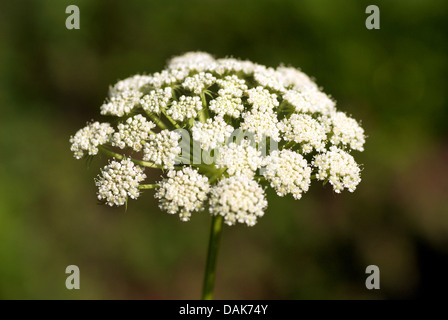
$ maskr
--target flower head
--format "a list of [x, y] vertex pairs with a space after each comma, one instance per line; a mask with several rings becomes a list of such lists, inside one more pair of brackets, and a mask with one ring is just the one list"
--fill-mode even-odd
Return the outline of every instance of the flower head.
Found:
[[288, 118], [283, 119], [279, 124], [279, 128], [284, 134], [284, 139], [288, 141], [293, 141], [301, 145], [303, 153], [307, 154], [315, 150], [320, 151], [324, 151], [325, 145], [327, 139], [325, 126], [317, 120], [306, 114], [293, 114]]
[[344, 189], [348, 189], [351, 193], [355, 190], [360, 181], [360, 168], [351, 155], [344, 151], [333, 146], [329, 150], [323, 154], [316, 155], [312, 163], [318, 170], [317, 175], [317, 179], [322, 180], [328, 179], [332, 186], [335, 192], [339, 193]]
[[186, 77], [188, 76], [188, 72], [184, 70], [179, 70], [175, 69], [173, 70], [163, 70], [162, 72], [158, 72], [152, 75], [147, 84], [148, 87], [151, 88], [157, 89], [176, 84], [177, 82], [182, 80]]
[[254, 108], [250, 111], [243, 114], [242, 117], [244, 121], [241, 124], [241, 129], [253, 134], [257, 143], [261, 142], [265, 137], [269, 137], [278, 142], [280, 138], [278, 126], [278, 120], [274, 111], [267, 109], [263, 111]]
[[245, 80], [243, 79], [238, 78], [235, 74], [231, 76], [227, 76], [223, 78], [225, 79], [220, 79], [216, 80], [221, 89], [219, 89], [218, 94], [221, 96], [227, 96], [235, 97], [239, 98], [243, 96], [244, 92], [247, 90], [247, 86]]
[[201, 71], [205, 70], [209, 68], [210, 64], [214, 64], [215, 59], [209, 54], [204, 52], [188, 52], [183, 55], [175, 57], [170, 60], [168, 64], [168, 69], [185, 69], [190, 70]]
[[125, 92], [142, 92], [142, 91], [150, 80], [151, 80], [151, 76], [140, 75], [137, 75], [118, 81], [114, 86], [109, 88], [109, 94], [110, 98], [117, 97], [121, 95]]
[[130, 159], [124, 159], [119, 162], [117, 161], [112, 161], [101, 170], [101, 174], [96, 181], [96, 185], [98, 188], [98, 200], [105, 200], [107, 204], [111, 206], [116, 205], [118, 206], [126, 204], [127, 198], [137, 199], [140, 194], [138, 187], [140, 182], [142, 182], [146, 177], [142, 167], [135, 165]]
[[176, 156], [181, 153], [181, 149], [179, 145], [179, 140], [181, 139], [181, 135], [173, 131], [164, 130], [159, 133], [154, 135], [149, 135], [149, 142], [145, 143], [144, 147], [143, 156], [144, 160], [152, 162], [157, 165], [161, 165], [165, 168], [169, 169], [174, 167], [175, 160]]
[[364, 151], [363, 146], [365, 142], [364, 130], [358, 124], [354, 119], [347, 117], [345, 113], [341, 112], [334, 112], [331, 116], [332, 127], [333, 127], [332, 133], [331, 142], [336, 145], [341, 144], [345, 146], [350, 146], [350, 148], [355, 150]]
[[250, 61], [246, 60], [244, 61], [239, 59], [231, 58], [226, 58], [222, 59], [218, 59], [214, 62], [209, 64], [209, 68], [221, 76], [225, 74], [232, 73], [242, 73], [245, 75], [252, 75], [256, 67], [256, 64]]
[[253, 145], [252, 147], [250, 140], [244, 139], [246, 140], [242, 140], [240, 144], [233, 142], [221, 148], [217, 159], [216, 164], [218, 168], [226, 168], [229, 175], [245, 175], [249, 177], [254, 176], [257, 169], [261, 167], [263, 160], [261, 156], [261, 152], [257, 150]]
[[152, 129], [157, 126], [152, 122], [148, 120], [140, 114], [133, 117], [128, 118], [125, 123], [121, 123], [117, 125], [118, 131], [114, 133], [112, 140], [112, 145], [124, 149], [125, 147], [129, 147], [138, 152], [141, 150], [143, 145], [148, 138], [150, 134]]
[[303, 193], [307, 191], [311, 182], [310, 175], [311, 177], [311, 168], [303, 157], [303, 156], [296, 152], [285, 149], [281, 151], [276, 150], [272, 152], [271, 155], [266, 158], [264, 162], [266, 166], [265, 170], [263, 173], [264, 177], [269, 181], [272, 188], [274, 188], [279, 196], [283, 196], [287, 194], [292, 194], [295, 199], [300, 199]]
[[280, 105], [277, 99], [277, 95], [262, 87], [263, 86], [258, 86], [258, 87], [247, 90], [248, 101], [252, 106], [252, 110], [261, 111], [271, 110]]
[[75, 159], [79, 159], [83, 157], [86, 152], [89, 155], [96, 155], [98, 152], [98, 146], [102, 145], [109, 142], [111, 136], [114, 130], [108, 123], [104, 123], [94, 122], [79, 130], [75, 135], [70, 138], [71, 147], [71, 151], [74, 152]]
[[335, 110], [335, 103], [326, 95], [317, 89], [313, 87], [309, 87], [302, 90], [295, 89], [286, 91], [283, 95], [284, 100], [293, 106], [296, 112], [301, 113], [318, 113], [326, 115], [330, 113]]
[[[97, 180], [100, 199], [111, 205], [123, 205], [127, 198], [138, 198], [140, 189], [158, 188], [156, 194], [161, 209], [171, 214], [178, 214], [183, 221], [188, 221], [193, 213], [207, 207], [212, 215], [221, 215], [229, 226], [238, 223], [254, 225], [267, 207], [264, 188], [272, 187], [278, 196], [290, 195], [299, 200], [308, 190], [313, 179], [329, 182], [337, 193], [347, 189], [353, 193], [360, 181], [360, 169], [351, 152], [363, 151], [365, 140], [364, 130], [356, 120], [337, 110], [335, 100], [325, 93], [308, 75], [293, 67], [267, 67], [250, 61], [229, 57], [217, 59], [205, 52], [189, 52], [170, 60], [165, 70], [149, 75], [136, 75], [120, 81], [110, 88], [108, 100], [100, 107], [101, 114], [119, 118], [115, 129], [111, 124], [95, 122], [80, 130], [70, 138], [71, 148], [76, 158], [96, 154], [100, 151], [116, 159], [106, 166]], [[138, 186], [145, 177], [142, 166], [157, 170], [162, 169], [160, 183]]]
[[179, 214], [182, 221], [189, 221], [192, 212], [202, 210], [210, 188], [208, 178], [198, 173], [198, 171], [189, 167], [185, 167], [184, 169], [176, 171], [172, 170], [169, 171], [166, 179], [159, 183], [160, 187], [156, 192], [155, 197], [160, 200], [160, 208], [170, 214]]
[[179, 121], [183, 121], [187, 119], [195, 118], [198, 114], [198, 113], [202, 108], [202, 104], [201, 100], [199, 96], [186, 96], [184, 95], [179, 98], [179, 101], [174, 101], [170, 109], [167, 110], [167, 114], [175, 120]]
[[151, 79], [151, 77], [137, 75], [120, 81], [109, 90], [109, 101], [105, 102], [100, 108], [101, 114], [121, 117], [132, 112], [139, 103], [147, 84]]
[[313, 89], [318, 90], [317, 86], [306, 74], [295, 68], [290, 67], [280, 66], [276, 70], [279, 74], [278, 76], [281, 80], [283, 84], [286, 88], [295, 88], [296, 90], [303, 91], [307, 89]]
[[223, 145], [228, 137], [230, 137], [234, 129], [232, 126], [227, 124], [221, 116], [217, 116], [213, 119], [209, 118], [205, 123], [195, 122], [192, 128], [192, 135], [193, 139], [199, 141], [202, 149], [207, 150], [214, 149], [221, 145]]
[[284, 81], [282, 75], [273, 68], [267, 68], [264, 66], [257, 66], [255, 69], [254, 76], [255, 80], [264, 87], [268, 88], [272, 90], [281, 92], [285, 91]]
[[214, 112], [219, 116], [223, 117], [227, 115], [236, 118], [240, 116], [241, 112], [244, 108], [241, 98], [228, 94], [223, 93], [225, 95], [219, 96], [215, 99], [210, 101], [209, 106], [210, 110]]
[[162, 110], [166, 108], [169, 102], [172, 97], [172, 87], [167, 87], [162, 89], [151, 90], [148, 94], [142, 97], [140, 103], [144, 111], [151, 113], [159, 114]]
[[183, 87], [195, 93], [196, 94], [200, 94], [205, 89], [211, 86], [216, 80], [216, 79], [211, 73], [207, 73], [201, 72], [191, 77], [187, 77], [182, 84]]
[[222, 215], [226, 224], [233, 225], [237, 222], [246, 224], [251, 227], [257, 223], [257, 218], [264, 215], [264, 210], [267, 206], [267, 201], [265, 197], [264, 191], [260, 185], [253, 179], [245, 175], [236, 175], [222, 179], [216, 186], [211, 189], [210, 204], [210, 213], [216, 215]]

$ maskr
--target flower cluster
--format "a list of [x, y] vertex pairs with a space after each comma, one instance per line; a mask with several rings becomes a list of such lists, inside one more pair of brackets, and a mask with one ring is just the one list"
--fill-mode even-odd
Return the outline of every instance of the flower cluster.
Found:
[[307, 114], [293, 114], [288, 118], [283, 119], [279, 125], [280, 130], [284, 133], [283, 138], [288, 141], [293, 141], [301, 145], [302, 153], [307, 154], [315, 150], [320, 152], [324, 150], [327, 137], [326, 127], [319, 121]]
[[188, 89], [196, 94], [200, 94], [204, 89], [210, 87], [216, 80], [216, 79], [211, 73], [207, 73], [201, 72], [191, 77], [186, 78], [182, 85], [184, 88]]
[[360, 181], [360, 169], [352, 156], [346, 152], [334, 146], [332, 146], [329, 151], [314, 157], [313, 166], [319, 170], [316, 175], [318, 180], [324, 180], [328, 179], [333, 186], [335, 192], [340, 193], [345, 188], [352, 192], [355, 190]]
[[222, 168], [226, 168], [229, 175], [245, 175], [249, 177], [253, 177], [256, 173], [257, 169], [261, 167], [262, 161], [261, 152], [251, 145], [250, 140], [244, 140], [239, 144], [232, 142], [229, 144], [222, 147], [217, 158], [216, 163], [217, 167]]
[[138, 187], [140, 182], [142, 182], [146, 177], [142, 167], [135, 165], [130, 159], [124, 159], [120, 162], [112, 161], [101, 170], [101, 175], [96, 181], [96, 185], [98, 188], [98, 200], [105, 200], [107, 204], [111, 206], [115, 205], [119, 206], [125, 204], [128, 197], [135, 199], [139, 197], [140, 193]]
[[100, 107], [102, 115], [110, 115], [114, 116], [121, 117], [128, 114], [132, 112], [135, 106], [139, 101], [143, 94], [146, 84], [149, 80], [149, 76], [143, 76], [137, 75], [118, 82], [115, 86], [111, 87], [109, 93], [109, 100]]
[[180, 134], [166, 129], [159, 133], [154, 135], [149, 136], [149, 140], [144, 146], [143, 156], [143, 160], [152, 162], [157, 165], [161, 165], [165, 168], [173, 168], [175, 163], [176, 156], [181, 153], [181, 149], [178, 144], [178, 142], [181, 138]]
[[195, 170], [190, 167], [186, 167], [181, 170], [170, 170], [167, 174], [167, 179], [162, 181], [159, 188], [155, 194], [156, 198], [160, 199], [160, 208], [170, 214], [179, 214], [182, 221], [189, 221], [192, 211], [199, 211], [203, 210], [204, 203], [207, 198], [210, 186], [207, 177], [200, 174]]
[[145, 112], [158, 114], [167, 107], [170, 100], [172, 96], [172, 87], [168, 87], [161, 89], [151, 90], [148, 94], [142, 97], [140, 103], [142, 107]]
[[144, 144], [144, 141], [148, 139], [152, 129], [156, 126], [153, 122], [149, 121], [144, 117], [139, 114], [135, 116], [128, 118], [125, 123], [120, 123], [117, 127], [119, 132], [115, 132], [112, 139], [112, 145], [124, 149], [125, 147], [129, 147], [138, 152], [142, 149], [142, 144]]
[[306, 160], [299, 153], [286, 149], [280, 151], [276, 150], [272, 152], [270, 156], [266, 157], [265, 162], [266, 170], [262, 173], [270, 183], [271, 187], [274, 188], [279, 196], [284, 196], [287, 194], [292, 194], [295, 199], [300, 199], [303, 193], [307, 191], [311, 182], [311, 169]]
[[114, 130], [108, 123], [104, 123], [94, 122], [79, 130], [75, 135], [70, 138], [71, 147], [71, 151], [74, 152], [75, 159], [81, 159], [86, 153], [92, 156], [98, 154], [98, 146], [102, 145], [109, 142], [110, 138], [114, 131]]
[[[353, 193], [360, 181], [360, 167], [351, 154], [352, 150], [363, 151], [365, 140], [364, 131], [357, 121], [337, 109], [335, 101], [321, 90], [312, 79], [298, 69], [282, 66], [271, 68], [248, 61], [231, 58], [216, 59], [205, 52], [190, 52], [170, 60], [165, 70], [151, 75], [137, 75], [120, 81], [109, 89], [109, 97], [100, 108], [101, 114], [118, 117], [116, 128], [108, 123], [91, 122], [70, 138], [71, 150], [76, 158], [95, 155], [100, 151], [114, 158], [102, 171], [96, 181], [99, 199], [110, 205], [124, 205], [129, 198], [136, 199], [143, 189], [156, 189], [155, 195], [161, 209], [170, 214], [176, 214], [184, 221], [189, 221], [193, 213], [207, 209], [212, 215], [221, 216], [228, 225], [242, 223], [252, 227], [268, 208], [265, 189], [271, 186], [280, 197], [289, 195], [299, 200], [308, 190], [312, 180], [328, 181], [336, 193], [347, 190]], [[163, 170], [160, 181], [147, 185], [142, 184], [147, 170]]]
[[230, 137], [234, 130], [232, 126], [227, 124], [221, 116], [215, 116], [217, 117], [207, 119], [205, 123], [199, 122], [199, 121], [194, 124], [192, 128], [192, 136], [194, 140], [199, 141], [202, 149], [206, 150], [215, 149], [219, 146], [224, 144], [226, 140]]
[[209, 109], [218, 115], [223, 116], [227, 115], [234, 118], [238, 118], [244, 109], [244, 105], [242, 103], [242, 99], [229, 94], [223, 94], [225, 95], [220, 95], [214, 99], [210, 101], [209, 105]]
[[257, 218], [264, 215], [264, 210], [267, 206], [267, 201], [262, 187], [252, 178], [242, 175], [233, 175], [218, 182], [216, 186], [211, 190], [210, 203], [210, 214], [223, 216], [226, 224], [233, 225], [237, 222], [241, 223], [245, 223], [249, 226], [253, 226], [257, 222]]
[[198, 115], [198, 111], [202, 110], [202, 104], [201, 100], [199, 96], [186, 96], [184, 95], [179, 98], [179, 101], [173, 101], [171, 108], [167, 110], [167, 115], [171, 116], [173, 120], [180, 121], [182, 122], [185, 119], [194, 119]]

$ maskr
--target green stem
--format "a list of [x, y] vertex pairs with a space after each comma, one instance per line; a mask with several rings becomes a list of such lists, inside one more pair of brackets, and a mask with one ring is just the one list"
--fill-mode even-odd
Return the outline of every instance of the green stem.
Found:
[[142, 190], [147, 189], [152, 189], [160, 187], [160, 185], [156, 184], [146, 184], [144, 185], [139, 185], [138, 188]]
[[153, 113], [149, 112], [146, 112], [146, 113], [151, 120], [161, 129], [163, 130], [168, 128], [164, 122], [157, 116]]
[[178, 161], [184, 164], [189, 164], [191, 163], [191, 159], [186, 158], [181, 156], [176, 156], [175, 161]]
[[201, 111], [200, 109], [198, 116], [201, 123], [205, 123], [207, 118], [209, 118], [207, 110], [207, 104], [204, 92], [203, 92], [199, 95], [201, 96], [202, 104], [203, 106]]
[[204, 277], [203, 289], [202, 296], [202, 300], [213, 300], [213, 291], [215, 279], [216, 271], [216, 260], [217, 260], [219, 244], [221, 236], [223, 223], [224, 218], [220, 215], [212, 216], [210, 234], [208, 248], [206, 265]]
[[[147, 167], [152, 168], [156, 168], [161, 169], [164, 167], [160, 165], [156, 165], [150, 162], [140, 160], [129, 157], [127, 157], [129, 159], [135, 163], [136, 164]], [[103, 146], [99, 146], [98, 149], [105, 154], [115, 158], [119, 160], [121, 160], [126, 157], [125, 156], [122, 155], [109, 150]]]
[[222, 169], [220, 169], [216, 171], [214, 175], [212, 175], [209, 179], [209, 183], [211, 184], [215, 182], [216, 180], [222, 176], [226, 169], [224, 168]]
[[165, 109], [161, 108], [162, 112], [165, 116], [175, 128], [180, 129], [181, 129], [181, 126], [166, 113]]
[[294, 146], [295, 142], [294, 141], [290, 141], [288, 142], [284, 145], [283, 149], [290, 148], [290, 147]]

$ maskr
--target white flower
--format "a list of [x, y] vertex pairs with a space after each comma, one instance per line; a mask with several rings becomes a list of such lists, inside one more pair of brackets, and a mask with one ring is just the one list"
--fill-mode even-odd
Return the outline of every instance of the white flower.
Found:
[[140, 166], [136, 165], [129, 159], [124, 159], [120, 161], [122, 162], [112, 161], [101, 170], [101, 174], [96, 181], [96, 185], [98, 188], [98, 200], [106, 200], [106, 203], [111, 206], [115, 205], [119, 206], [125, 204], [128, 198], [137, 199], [140, 194], [138, 187], [140, 182], [141, 182], [147, 177]]
[[311, 105], [311, 104], [307, 102], [304, 95], [300, 92], [296, 90], [287, 90], [283, 95], [283, 99], [285, 100], [294, 107], [295, 112], [300, 113], [306, 113], [308, 112], [313, 113], [319, 111], [319, 110], [313, 108], [315, 107]]
[[149, 135], [149, 141], [144, 146], [144, 153], [143, 158], [145, 161], [149, 161], [157, 165], [163, 165], [164, 168], [170, 169], [174, 167], [176, 156], [181, 153], [181, 149], [179, 145], [179, 140], [181, 139], [181, 135], [173, 131], [164, 130], [159, 133], [154, 135]]
[[284, 139], [287, 140], [302, 144], [302, 149], [304, 154], [310, 153], [314, 149], [318, 151], [323, 151], [325, 147], [326, 138], [326, 128], [320, 123], [307, 114], [293, 114], [288, 118], [283, 119], [279, 124], [279, 128], [284, 134]]
[[202, 149], [207, 150], [214, 149], [221, 145], [225, 143], [226, 139], [231, 136], [231, 135], [234, 130], [232, 126], [227, 124], [222, 117], [218, 116], [217, 117], [208, 119], [205, 123], [195, 122], [192, 128], [193, 139], [199, 141]]
[[143, 93], [139, 91], [130, 90], [119, 92], [121, 93], [111, 97], [108, 102], [105, 103], [100, 107], [102, 115], [111, 115], [121, 117], [128, 114], [133, 111], [136, 106], [140, 104], [140, 99]]
[[128, 118], [125, 123], [121, 123], [117, 125], [118, 131], [114, 133], [112, 141], [112, 145], [123, 149], [127, 146], [131, 148], [135, 151], [140, 151], [144, 142], [149, 136], [153, 127], [157, 126], [152, 122], [148, 120], [140, 114], [133, 117]]
[[83, 157], [86, 152], [89, 155], [96, 155], [98, 152], [98, 146], [109, 142], [114, 130], [109, 123], [104, 123], [94, 122], [81, 129], [76, 132], [75, 136], [70, 137], [71, 151], [74, 152], [74, 156], [77, 160]]
[[278, 195], [281, 196], [291, 193], [295, 199], [299, 200], [302, 196], [302, 193], [307, 192], [311, 181], [310, 178], [311, 170], [306, 160], [299, 154], [293, 151], [285, 149], [281, 151], [275, 150], [269, 156], [265, 158], [264, 163], [266, 167], [263, 174], [270, 183], [271, 187], [275, 189]]
[[233, 76], [227, 76], [223, 78], [225, 79], [220, 79], [216, 80], [217, 84], [222, 88], [217, 92], [221, 96], [230, 95], [230, 96], [239, 98], [243, 96], [243, 94], [248, 88], [246, 84], [245, 85], [245, 80], [239, 78], [235, 75], [231, 75]]
[[329, 151], [315, 156], [312, 163], [314, 167], [318, 168], [318, 172], [316, 176], [317, 180], [323, 180], [328, 179], [332, 185], [335, 192], [340, 193], [345, 188], [352, 192], [354, 191], [361, 180], [360, 177], [360, 168], [351, 155], [344, 151], [334, 146], [332, 146]]
[[133, 91], [142, 91], [148, 84], [152, 80], [151, 76], [140, 75], [137, 75], [118, 81], [114, 86], [109, 88], [109, 94], [110, 98], [117, 97], [121, 96], [124, 92]]
[[200, 94], [205, 89], [209, 87], [213, 84], [215, 83], [216, 79], [211, 73], [207, 73], [201, 72], [200, 73], [193, 75], [195, 76], [188, 77], [185, 79], [182, 85], [185, 88], [195, 93], [196, 94]]
[[249, 140], [242, 140], [240, 144], [236, 144], [235, 142], [232, 142], [228, 145], [222, 147], [219, 151], [218, 156], [216, 160], [216, 166], [219, 168], [227, 168], [227, 173], [230, 175], [245, 175], [249, 177], [254, 176], [257, 169], [261, 167], [262, 163], [261, 152], [251, 145]]
[[238, 73], [242, 73], [246, 75], [250, 75], [253, 74], [256, 64], [248, 60], [244, 61], [238, 59], [232, 58], [226, 58], [222, 59], [217, 59], [210, 69], [210, 71], [216, 72], [220, 75], [227, 73], [237, 72]]
[[172, 97], [172, 87], [167, 87], [163, 89], [152, 90], [139, 101], [142, 107], [146, 112], [151, 113], [159, 114], [161, 110], [166, 108], [169, 102]]
[[277, 142], [280, 141], [279, 130], [277, 126], [278, 122], [277, 116], [275, 112], [269, 109], [262, 111], [256, 109], [251, 111], [250, 111], [243, 114], [242, 117], [244, 120], [241, 124], [241, 129], [246, 130], [254, 134], [255, 136], [255, 141], [258, 143], [262, 141], [264, 136], [270, 137]]
[[209, 54], [204, 52], [188, 52], [183, 55], [175, 57], [170, 60], [168, 64], [168, 69], [185, 69], [190, 70], [203, 71], [210, 68], [210, 67], [215, 61], [213, 57]]
[[196, 96], [181, 96], [178, 101], [173, 101], [172, 106], [165, 112], [173, 119], [177, 121], [183, 121], [186, 119], [195, 118], [198, 114], [198, 113], [202, 108], [202, 103], [200, 97]]
[[138, 104], [139, 106], [140, 99], [149, 85], [153, 80], [152, 76], [138, 75], [133, 76], [117, 82], [114, 86], [109, 88], [109, 100], [100, 107], [101, 114], [106, 115], [111, 115], [121, 117], [131, 112]]
[[257, 109], [255, 110], [263, 111], [277, 107], [279, 104], [276, 94], [272, 94], [261, 86], [247, 90], [248, 100], [249, 103], [252, 104], [252, 110]]
[[284, 86], [283, 75], [272, 68], [267, 68], [264, 66], [259, 66], [255, 69], [254, 76], [255, 80], [262, 86], [276, 91], [283, 92], [286, 90]]
[[218, 115], [224, 117], [222, 116], [228, 115], [235, 118], [239, 117], [244, 108], [241, 98], [234, 97], [230, 95], [226, 95], [222, 96], [218, 96], [216, 99], [209, 101], [209, 109], [213, 111]]
[[208, 178], [200, 174], [195, 170], [190, 167], [185, 167], [184, 169], [176, 171], [171, 169], [167, 174], [168, 178], [159, 183], [160, 187], [154, 196], [160, 200], [159, 204], [160, 208], [170, 214], [179, 214], [182, 221], [187, 221], [190, 219], [192, 211], [199, 211], [203, 210], [204, 201], [207, 199], [207, 195], [209, 191], [209, 185]]
[[264, 191], [256, 181], [244, 175], [238, 175], [222, 179], [210, 190], [210, 213], [214, 215], [220, 215], [224, 217], [224, 222], [229, 225], [233, 225], [237, 222], [241, 223], [245, 223], [249, 226], [255, 225], [258, 217], [264, 216], [264, 211], [267, 206], [267, 201], [265, 197]]
[[161, 88], [165, 86], [170, 86], [182, 80], [187, 76], [188, 76], [188, 72], [187, 72], [183, 70], [163, 70], [162, 72], [158, 72], [152, 75], [152, 76], [149, 83], [153, 88]]
[[341, 112], [335, 112], [331, 114], [331, 119], [333, 126], [333, 134], [331, 138], [331, 142], [336, 145], [343, 144], [344, 146], [349, 145], [351, 149], [362, 151], [364, 150], [363, 146], [365, 142], [364, 130], [359, 125], [353, 118], [347, 117], [345, 113]]
[[325, 94], [317, 89], [309, 87], [303, 90], [299, 90], [295, 89], [286, 91], [282, 97], [294, 107], [296, 112], [301, 113], [319, 113], [327, 115], [334, 111], [335, 107], [335, 102], [332, 100]]
[[261, 181], [274, 189], [278, 196], [290, 194], [297, 200], [310, 188], [311, 177], [330, 183], [338, 193], [345, 189], [353, 192], [360, 181], [360, 168], [348, 151], [355, 150], [363, 151], [365, 140], [364, 131], [357, 121], [336, 109], [336, 102], [319, 88], [314, 80], [298, 69], [281, 65], [277, 68], [267, 67], [250, 61], [233, 58], [216, 59], [210, 54], [197, 51], [172, 58], [165, 69], [151, 75], [136, 75], [120, 81], [110, 88], [109, 97], [101, 107], [101, 114], [120, 117], [116, 132], [109, 124], [96, 122], [80, 130], [70, 138], [71, 148], [76, 158], [97, 154], [100, 150], [110, 156], [121, 159], [122, 155], [99, 146], [106, 144], [126, 150], [133, 158], [119, 162], [114, 161], [105, 168], [96, 183], [100, 189], [99, 198], [111, 205], [122, 205], [128, 197], [135, 198], [139, 195], [138, 183], [144, 179], [144, 172], [130, 161], [154, 169], [169, 169], [168, 176], [157, 185], [151, 184], [140, 188], [160, 188], [156, 193], [161, 208], [171, 214], [178, 214], [183, 221], [189, 220], [193, 211], [201, 211], [207, 204], [212, 215], [223, 215], [225, 223], [231, 225], [238, 223], [254, 225], [267, 207], [264, 190], [257, 182]]
[[284, 86], [289, 88], [293, 87], [297, 90], [301, 91], [307, 89], [318, 89], [317, 85], [307, 75], [296, 68], [280, 66], [276, 70], [280, 75], [282, 82]]
[[304, 96], [306, 101], [312, 106], [311, 109], [313, 109], [323, 114], [328, 114], [334, 111], [335, 109], [335, 105], [336, 103], [331, 99], [326, 94], [319, 90], [313, 89], [315, 88], [307, 88], [307, 90], [301, 90], [301, 91]]

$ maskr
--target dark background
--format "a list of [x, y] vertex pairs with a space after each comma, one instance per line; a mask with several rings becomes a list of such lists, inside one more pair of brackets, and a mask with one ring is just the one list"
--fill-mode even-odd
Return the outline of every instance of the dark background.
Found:
[[[361, 121], [368, 137], [364, 153], [355, 153], [355, 159], [363, 164], [362, 181], [355, 193], [337, 194], [315, 182], [301, 201], [269, 195], [269, 209], [255, 227], [238, 226], [225, 228], [220, 252], [215, 297], [222, 299], [343, 299], [440, 298], [448, 284], [448, 235], [447, 48], [447, 1], [272, 0], [86, 1], [64, 0], [19, 1], [5, 0], [0, 5], [0, 299], [195, 299], [200, 297], [210, 217], [206, 214], [195, 214], [189, 224], [160, 212], [150, 190], [137, 201], [131, 201], [127, 210], [97, 205], [93, 179], [106, 162], [106, 158], [96, 158], [89, 168], [84, 161], [76, 161], [70, 151], [69, 137], [91, 119], [101, 120], [99, 109], [107, 94], [108, 86], [130, 75], [160, 71], [168, 58], [192, 50], [203, 50], [220, 57], [231, 55], [271, 66], [282, 63], [301, 68], [338, 101], [338, 108]], [[79, 266], [81, 273], [81, 290], [68, 291], [65, 287], [65, 267], [71, 264]], [[381, 290], [365, 289], [365, 268], [373, 263], [381, 269]], [[381, 30], [366, 30], [366, 10], [368, 4], [378, 4], [381, 14]], [[65, 8], [71, 4], [80, 6], [81, 30], [67, 30]]]

